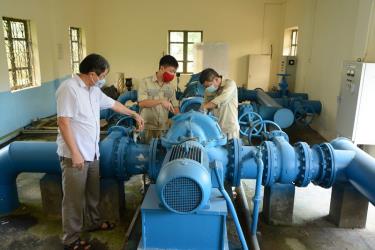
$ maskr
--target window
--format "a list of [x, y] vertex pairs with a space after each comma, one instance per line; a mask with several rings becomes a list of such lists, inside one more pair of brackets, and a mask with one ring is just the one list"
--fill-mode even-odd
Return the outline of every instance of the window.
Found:
[[79, 73], [79, 65], [82, 59], [82, 40], [81, 29], [79, 28], [74, 27], [70, 27], [69, 31], [70, 33], [70, 42], [71, 58], [71, 62], [72, 70], [73, 74]]
[[202, 43], [203, 31], [169, 31], [169, 54], [175, 57], [179, 63], [178, 72], [187, 73], [193, 73], [194, 69], [194, 65], [195, 57], [193, 49], [195, 43]]
[[35, 77], [32, 56], [32, 46], [31, 41], [29, 21], [25, 20], [17, 19], [13, 18], [3, 17], [3, 23], [5, 43], [6, 53], [7, 57], [8, 69], [11, 90], [18, 90], [24, 88], [30, 87], [36, 85], [35, 81]]
[[295, 56], [297, 55], [297, 51], [298, 35], [298, 31], [297, 29], [293, 29], [291, 32], [291, 39], [290, 54], [291, 56]]

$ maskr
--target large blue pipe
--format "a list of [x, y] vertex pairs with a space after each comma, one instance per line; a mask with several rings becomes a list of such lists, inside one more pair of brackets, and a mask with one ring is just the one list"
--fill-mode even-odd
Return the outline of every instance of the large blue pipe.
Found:
[[23, 172], [39, 172], [53, 174], [61, 174], [61, 171], [58, 158], [56, 152], [57, 147], [55, 142], [13, 142], [0, 150], [0, 213], [5, 213], [10, 212], [19, 206], [18, 196], [16, 182], [17, 175]]
[[247, 101], [256, 101], [257, 99], [257, 94], [255, 90], [249, 90], [243, 87], [239, 87], [238, 90], [238, 101], [239, 103]]
[[[32, 141], [28, 142], [13, 142], [0, 150], [0, 214], [9, 213], [18, 207], [19, 203], [16, 182], [17, 175], [24, 172], [44, 173], [60, 175], [61, 171], [57, 153], [56, 155], [57, 146], [55, 142], [41, 142]], [[133, 175], [147, 172], [149, 160], [149, 145], [137, 144], [128, 136], [129, 131], [122, 127], [112, 127], [109, 134], [100, 144], [100, 172], [102, 178], [118, 178], [124, 180]]]
[[375, 205], [375, 159], [354, 145], [349, 139], [345, 138], [338, 138], [330, 142], [335, 149], [344, 150], [349, 150], [355, 152], [354, 159], [350, 163], [345, 169], [345, 175], [349, 182], [360, 192], [366, 197], [367, 197], [370, 202]]
[[[253, 156], [258, 147], [243, 146], [240, 140], [236, 139], [227, 143], [226, 139], [214, 118], [195, 111], [190, 112], [174, 117], [174, 124], [158, 146], [165, 149], [157, 151], [155, 146], [137, 144], [131, 139], [129, 130], [121, 127], [114, 127], [107, 138], [100, 143], [101, 158], [101, 172], [103, 177], [115, 177], [125, 180], [135, 174], [147, 172], [156, 172], [153, 176], [157, 177], [158, 170], [167, 151], [173, 146], [189, 140], [193, 140], [202, 145], [210, 162], [219, 161], [223, 166], [226, 180], [230, 181], [233, 186], [238, 186], [241, 179], [255, 179], [257, 175], [257, 165], [256, 160]], [[337, 180], [348, 180], [374, 204], [375, 198], [375, 185], [372, 181], [375, 177], [375, 160], [346, 140], [342, 139], [309, 147], [306, 143], [299, 142], [293, 146], [282, 136], [276, 135], [261, 145], [264, 165], [263, 185], [271, 185], [275, 183], [293, 183], [298, 186], [305, 186], [312, 182], [323, 187], [330, 187]], [[0, 150], [0, 213], [10, 212], [18, 206], [17, 192], [15, 179], [20, 172], [37, 172], [59, 174], [60, 168], [56, 153], [56, 144], [51, 142], [14, 142]]]
[[[138, 98], [137, 91], [135, 90], [130, 90], [132, 91], [127, 91], [123, 94], [118, 97], [118, 99], [116, 100], [125, 105], [127, 103], [125, 102], [131, 101], [136, 102]], [[105, 109], [100, 111], [100, 118], [103, 119], [109, 120], [116, 114], [110, 109]]]
[[281, 98], [285, 97], [290, 98], [297, 98], [305, 100], [308, 100], [308, 94], [306, 93], [296, 93], [288, 92], [286, 96], [283, 96], [281, 92], [282, 91], [275, 91], [273, 92], [266, 92], [273, 98]]

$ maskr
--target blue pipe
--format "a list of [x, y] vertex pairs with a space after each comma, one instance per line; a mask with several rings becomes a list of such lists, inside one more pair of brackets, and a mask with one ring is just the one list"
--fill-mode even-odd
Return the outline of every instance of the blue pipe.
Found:
[[126, 102], [132, 100], [130, 101], [136, 102], [138, 99], [137, 91], [135, 90], [130, 90], [132, 91], [128, 91], [123, 94], [119, 96], [117, 100], [121, 103], [124, 104], [126, 104]]
[[253, 218], [251, 228], [251, 235], [256, 238], [257, 227], [258, 221], [259, 206], [261, 199], [261, 190], [263, 173], [264, 165], [262, 159], [262, 154], [260, 150], [259, 150], [255, 156], [257, 164], [257, 173], [256, 186], [255, 193], [253, 199], [253, 205], [254, 203], [253, 212]]
[[[125, 102], [131, 101], [136, 102], [138, 98], [137, 91], [135, 90], [130, 90], [132, 91], [127, 91], [123, 94], [118, 97], [118, 99], [116, 100], [125, 105], [127, 103]], [[109, 109], [105, 109], [100, 111], [100, 119], [104, 119], [109, 120], [116, 114], [113, 110]]]
[[375, 159], [368, 154], [363, 151], [353, 144], [349, 139], [340, 137], [330, 142], [332, 146], [336, 149], [343, 150], [349, 150], [355, 152], [354, 158], [345, 169], [345, 173], [346, 177], [351, 184], [361, 193], [373, 204], [375, 205]]
[[223, 166], [227, 166], [228, 164], [228, 156], [229, 158], [228, 151], [223, 147], [211, 147], [206, 149], [209, 161], [210, 162], [217, 161], [221, 162]]
[[[25, 172], [45, 173], [59, 175], [61, 174], [60, 164], [56, 153], [58, 145], [54, 142], [22, 142], [13, 142], [0, 150], [0, 214], [8, 213], [19, 207], [19, 203], [16, 182], [18, 174]], [[117, 178], [121, 180], [125, 180], [133, 175], [147, 172], [149, 157], [149, 145], [136, 144], [127, 136], [129, 132], [124, 127], [112, 127], [110, 133], [100, 144], [100, 173], [102, 178]]]
[[[257, 151], [257, 147], [253, 146], [242, 146], [242, 147], [240, 155], [240, 165], [241, 171], [240, 169], [241, 176], [240, 174], [240, 179], [256, 179], [257, 175], [257, 164], [256, 159], [257, 158], [253, 157]], [[239, 181], [236, 182], [239, 183]]]
[[[308, 94], [306, 93], [294, 93], [288, 92], [287, 94], [287, 98], [299, 98], [304, 100], [308, 100]], [[268, 94], [273, 98], [281, 98], [283, 97], [280, 91], [276, 91], [278, 92], [267, 92], [267, 94]]]
[[224, 198], [226, 201], [229, 209], [232, 216], [237, 230], [238, 236], [240, 240], [244, 250], [248, 250], [247, 244], [241, 227], [239, 221], [233, 204], [229, 196], [225, 190], [221, 179], [218, 171], [218, 167], [216, 165], [215, 168], [214, 167], [216, 178], [218, 179], [219, 189], [222, 194], [223, 194]]
[[251, 101], [256, 101], [257, 97], [257, 95], [256, 90], [249, 90], [243, 87], [239, 87], [238, 90], [238, 102]]
[[57, 147], [55, 142], [13, 142], [0, 150], [0, 214], [4, 213], [8, 213], [19, 207], [18, 192], [17, 193], [16, 178], [22, 172], [40, 172], [52, 174], [61, 174], [61, 171], [58, 158], [56, 152]]
[[262, 105], [258, 105], [254, 106], [256, 107], [254, 111], [258, 113], [263, 119], [264, 120], [268, 120], [276, 122], [281, 128], [286, 128], [292, 125], [294, 121], [294, 115], [292, 111], [288, 109], [280, 107], [274, 107]]

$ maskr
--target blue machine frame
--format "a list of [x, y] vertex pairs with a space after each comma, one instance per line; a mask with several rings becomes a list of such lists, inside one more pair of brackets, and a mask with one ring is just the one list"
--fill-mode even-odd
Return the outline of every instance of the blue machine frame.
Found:
[[[100, 164], [101, 176], [105, 178], [118, 178], [125, 181], [134, 174], [147, 173], [157, 183], [148, 191], [142, 207], [143, 229], [142, 242], [144, 249], [159, 248], [171, 248], [190, 249], [196, 247], [200, 249], [209, 249], [213, 246], [226, 250], [226, 228], [224, 220], [228, 212], [232, 214], [243, 248], [247, 248], [234, 208], [223, 187], [224, 181], [238, 187], [241, 179], [257, 179], [257, 190], [261, 183], [267, 187], [276, 183], [289, 184], [304, 187], [311, 183], [327, 188], [332, 186], [335, 181], [348, 181], [371, 202], [375, 204], [375, 159], [358, 148], [345, 138], [338, 138], [329, 143], [316, 144], [311, 147], [302, 141], [292, 145], [281, 131], [271, 132], [269, 138], [259, 146], [244, 146], [239, 139], [228, 141], [214, 118], [196, 111], [190, 111], [173, 118], [173, 126], [161, 140], [155, 139], [148, 145], [135, 143], [132, 138], [130, 129], [119, 127], [112, 127], [108, 135], [100, 144], [101, 160]], [[22, 172], [39, 172], [59, 174], [60, 168], [56, 153], [56, 144], [49, 142], [14, 142], [0, 150], [0, 214], [9, 213], [19, 206], [16, 183], [16, 176]], [[197, 240], [197, 226], [201, 221], [206, 223], [204, 235], [212, 229], [209, 241]], [[256, 223], [258, 204], [253, 214]], [[252, 235], [256, 233], [256, 224], [252, 228]], [[175, 239], [189, 239], [178, 243]], [[217, 192], [221, 193], [220, 199], [216, 196]], [[169, 234], [163, 234], [162, 230], [167, 230]], [[168, 245], [172, 240], [176, 246]], [[224, 199], [229, 210], [223, 205]]]

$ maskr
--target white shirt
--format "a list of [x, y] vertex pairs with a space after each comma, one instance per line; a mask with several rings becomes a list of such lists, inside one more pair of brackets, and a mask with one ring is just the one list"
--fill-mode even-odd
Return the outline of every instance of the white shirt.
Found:
[[[94, 86], [88, 88], [78, 75], [73, 77], [64, 81], [56, 91], [57, 107], [57, 117], [67, 117], [71, 118], [71, 130], [77, 146], [85, 161], [92, 161], [99, 158], [100, 122], [100, 109], [104, 109], [113, 108], [115, 101], [103, 93], [100, 88]], [[57, 138], [57, 146], [58, 144], [57, 154], [64, 157], [71, 158], [71, 153], [59, 130]]]

